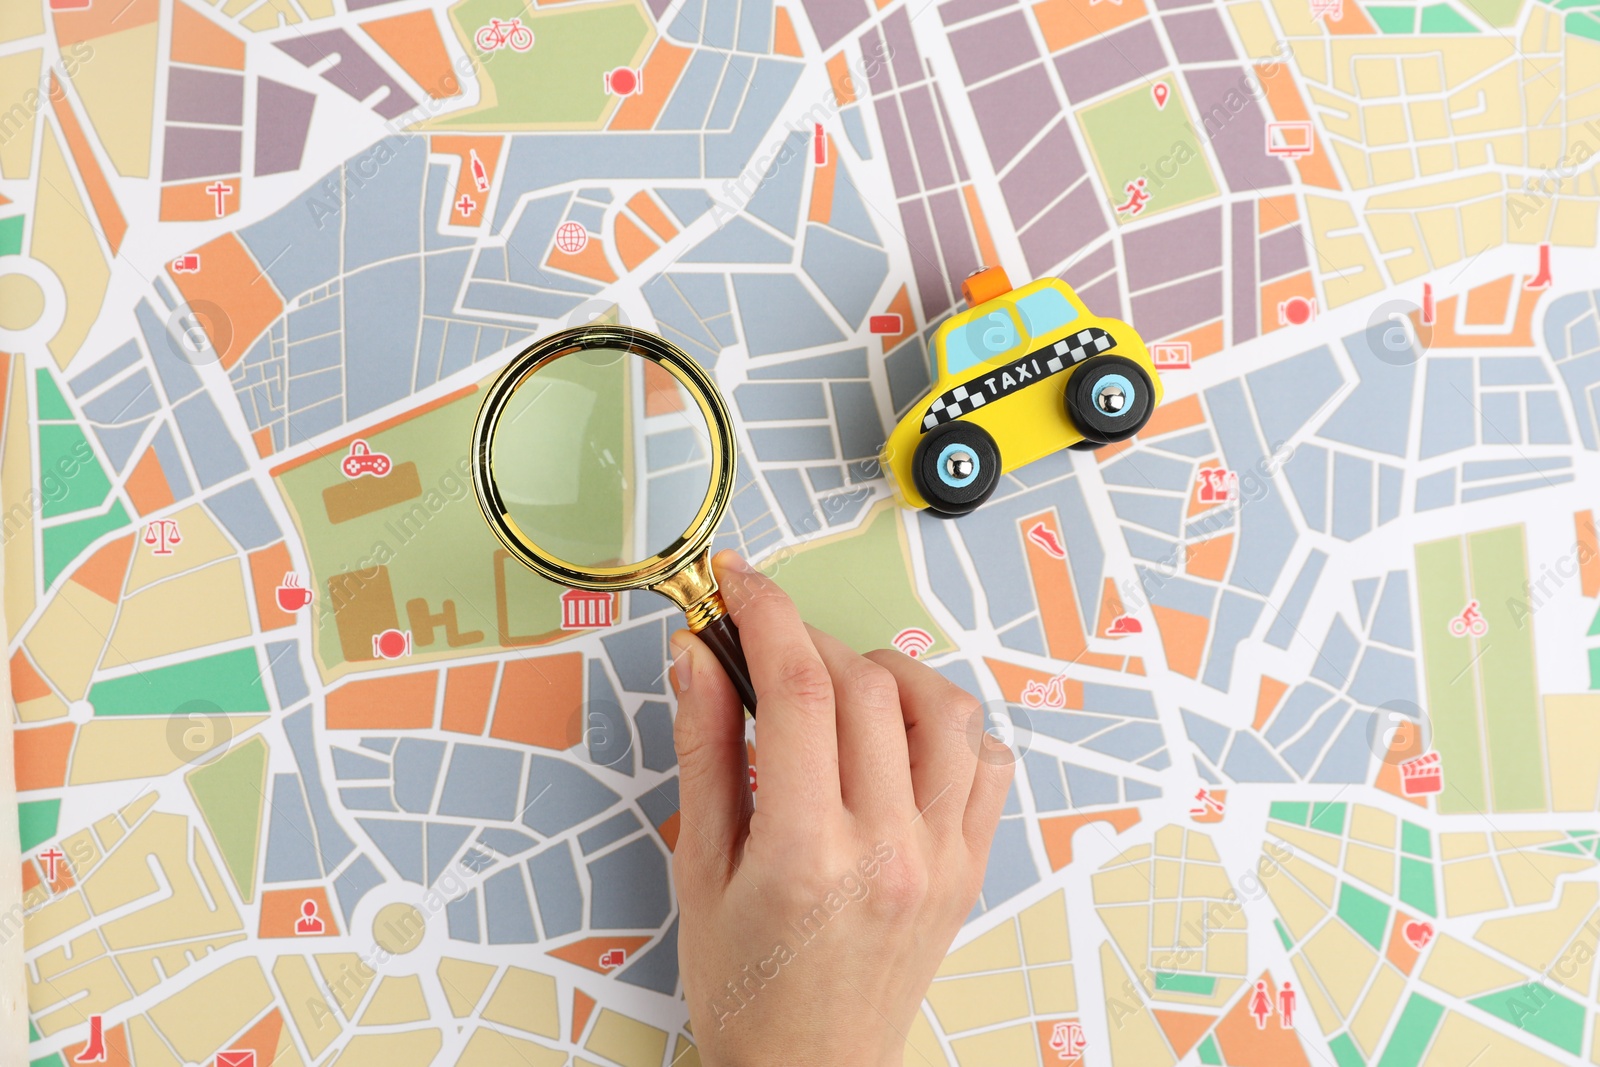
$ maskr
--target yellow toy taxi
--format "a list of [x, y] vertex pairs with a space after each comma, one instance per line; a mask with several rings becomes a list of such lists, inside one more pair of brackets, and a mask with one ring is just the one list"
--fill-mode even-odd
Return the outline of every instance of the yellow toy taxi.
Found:
[[912, 407], [889, 435], [881, 454], [882, 467], [902, 504], [950, 518], [969, 514], [990, 497], [1003, 474], [1066, 447], [1089, 450], [1132, 437], [1143, 428], [1162, 398], [1162, 386], [1144, 342], [1128, 324], [1094, 316], [1068, 284], [1051, 277], [1013, 289], [1002, 267], [986, 267], [963, 281], [963, 295], [970, 308], [941, 324], [933, 340], [935, 380], [929, 396]]

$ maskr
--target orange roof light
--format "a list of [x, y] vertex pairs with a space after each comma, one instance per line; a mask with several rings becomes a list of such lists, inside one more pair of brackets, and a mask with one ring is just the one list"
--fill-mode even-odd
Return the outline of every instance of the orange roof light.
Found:
[[980, 268], [962, 281], [962, 295], [969, 307], [975, 307], [1008, 292], [1013, 288], [1003, 268], [997, 266]]

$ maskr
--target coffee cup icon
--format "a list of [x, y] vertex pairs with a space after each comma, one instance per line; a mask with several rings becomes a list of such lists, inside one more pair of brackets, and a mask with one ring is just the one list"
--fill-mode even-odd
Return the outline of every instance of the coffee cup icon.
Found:
[[276, 598], [280, 609], [286, 612], [295, 612], [309, 605], [312, 599], [312, 591], [302, 586], [298, 575], [289, 571], [284, 577], [282, 584], [276, 590]]

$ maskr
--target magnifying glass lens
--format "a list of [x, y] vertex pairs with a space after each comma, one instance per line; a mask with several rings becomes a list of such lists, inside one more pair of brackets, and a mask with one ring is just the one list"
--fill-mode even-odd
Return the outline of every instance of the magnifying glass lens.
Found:
[[508, 517], [541, 552], [579, 568], [629, 567], [668, 552], [687, 535], [711, 492], [711, 432], [702, 409], [680, 380], [663, 365], [623, 349], [591, 348], [572, 352], [547, 362], [526, 376], [509, 396], [492, 439], [493, 476]]
[[479, 503], [490, 526], [507, 550], [543, 577], [571, 588], [604, 593], [643, 588], [660, 592], [684, 612], [686, 626], [711, 647], [746, 707], [754, 714], [756, 698], [736, 627], [721, 596], [709, 559], [709, 544], [732, 496], [736, 465], [734, 436], [727, 408], [711, 377], [691, 358], [662, 337], [632, 328], [608, 325], [573, 328], [541, 338], [517, 355], [491, 383], [473, 429], [472, 475]]

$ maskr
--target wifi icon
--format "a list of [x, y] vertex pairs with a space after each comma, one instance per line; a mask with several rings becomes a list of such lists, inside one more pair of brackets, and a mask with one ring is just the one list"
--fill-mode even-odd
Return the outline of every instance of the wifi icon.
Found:
[[918, 658], [934, 645], [934, 638], [925, 630], [914, 626], [900, 631], [893, 639], [892, 643], [895, 648], [911, 658]]

